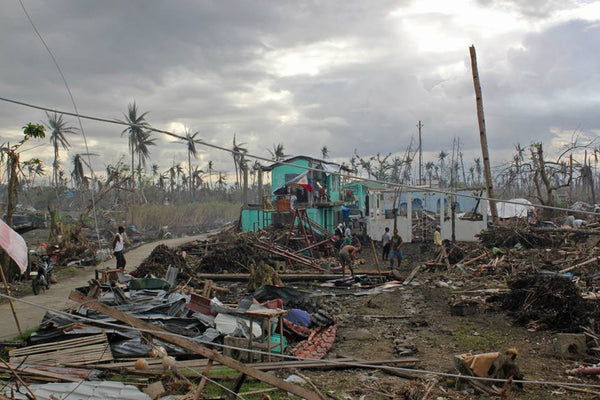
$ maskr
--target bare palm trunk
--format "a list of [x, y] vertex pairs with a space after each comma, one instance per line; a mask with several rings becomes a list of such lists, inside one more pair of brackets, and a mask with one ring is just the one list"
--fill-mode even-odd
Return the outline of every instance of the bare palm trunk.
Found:
[[135, 189], [135, 178], [134, 173], [135, 169], [134, 150], [132, 147], [131, 154], [131, 181], [132, 189]]
[[194, 197], [194, 189], [192, 173], [191, 160], [191, 154], [188, 150], [188, 170], [189, 186], [190, 192], [192, 196], [192, 201]]
[[53, 184], [55, 188], [58, 186], [58, 153], [59, 155], [58, 147], [58, 143], [54, 143], [54, 152], [53, 173]]

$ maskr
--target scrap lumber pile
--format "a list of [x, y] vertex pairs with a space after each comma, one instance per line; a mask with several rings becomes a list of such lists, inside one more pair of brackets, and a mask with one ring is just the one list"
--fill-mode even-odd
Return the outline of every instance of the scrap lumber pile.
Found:
[[10, 363], [19, 364], [24, 362], [41, 365], [67, 365], [72, 364], [83, 365], [91, 363], [113, 361], [112, 353], [105, 334], [98, 334], [85, 337], [20, 348], [9, 351]]
[[268, 257], [263, 253], [254, 248], [251, 244], [253, 234], [240, 234], [242, 233], [228, 236], [220, 236], [210, 241], [198, 241], [189, 243], [178, 248], [186, 252], [186, 257], [190, 266], [195, 272], [204, 273], [225, 273], [248, 272], [251, 263], [258, 263], [261, 261], [268, 261]]
[[583, 299], [579, 289], [569, 277], [555, 274], [530, 274], [507, 282], [511, 291], [504, 296], [503, 304], [505, 308], [513, 313], [517, 323], [536, 329], [549, 329], [566, 332], [581, 332], [581, 326], [588, 324], [588, 318], [598, 314], [599, 309], [594, 301], [588, 302]]
[[323, 265], [329, 265], [337, 262], [337, 258], [317, 258], [322, 254], [319, 250], [314, 252], [315, 258], [303, 250], [308, 248], [318, 250], [327, 245], [328, 239], [322, 240], [321, 236], [316, 233], [316, 243], [309, 245], [303, 240], [287, 240], [295, 235], [288, 229], [270, 228], [262, 231], [241, 233], [231, 230], [227, 230], [211, 237], [209, 240], [198, 240], [187, 243], [174, 250], [163, 245], [157, 246], [132, 274], [136, 277], [152, 276], [164, 276], [169, 266], [179, 269], [178, 281], [196, 288], [201, 286], [201, 279], [197, 279], [197, 274], [247, 273], [252, 271], [252, 267], [262, 265], [270, 266], [276, 271], [286, 264], [295, 268], [308, 268], [323, 271]]
[[153, 275], [156, 276], [164, 276], [166, 273], [169, 266], [174, 267], [179, 269], [179, 277], [182, 279], [188, 279], [192, 271], [187, 266], [186, 261], [182, 255], [182, 253], [163, 244], [155, 247], [147, 258], [141, 263], [137, 269], [132, 272], [132, 276], [141, 277]]
[[526, 226], [501, 226], [483, 231], [478, 235], [480, 243], [454, 243], [446, 242], [437, 257], [425, 264], [434, 267], [458, 268], [463, 274], [476, 276], [487, 275], [499, 276], [505, 274], [513, 275], [519, 272], [533, 272], [541, 270], [545, 270], [563, 273], [569, 271], [580, 273], [599, 264], [597, 258], [600, 254], [595, 235], [600, 234], [600, 230], [596, 229], [581, 230], [561, 229], [547, 229], [533, 228]]
[[506, 226], [497, 226], [492, 229], [485, 230], [477, 235], [481, 243], [487, 247], [512, 247], [518, 244], [524, 247], [529, 248], [549, 247], [560, 246], [566, 242], [576, 243], [585, 240], [590, 236], [600, 234], [600, 230], [596, 229], [545, 228], [536, 228], [523, 223], [519, 224], [513, 224]]
[[[176, 381], [183, 394], [192, 397], [202, 394], [206, 380], [199, 375], [199, 370], [215, 379], [232, 380], [232, 375], [222, 376], [210, 370], [214, 366], [227, 367], [240, 374], [234, 392], [239, 392], [246, 376], [271, 385], [274, 390], [291, 393], [306, 399], [322, 399], [315, 386], [301, 386], [280, 379], [278, 371], [309, 368], [332, 369], [358, 368], [362, 365], [401, 365], [409, 368], [420, 360], [412, 357], [367, 362], [347, 357], [337, 359], [332, 363], [313, 361], [326, 357], [336, 340], [337, 322], [326, 310], [333, 310], [331, 303], [337, 305], [336, 300], [287, 287], [265, 286], [232, 304], [223, 304], [215, 298], [211, 300], [193, 292], [187, 294], [174, 290], [132, 290], [111, 288], [104, 288], [105, 292], [90, 291], [91, 297], [74, 290], [68, 298], [81, 306], [66, 313], [47, 313], [37, 332], [33, 333], [25, 345], [9, 351], [10, 360], [0, 371], [17, 374], [28, 382], [72, 382], [102, 378], [101, 387], [118, 384], [109, 380], [116, 375], [126, 373], [129, 381], [146, 388], [149, 381], [170, 381], [164, 385], [168, 393]], [[244, 364], [231, 357], [246, 354], [261, 362]], [[231, 347], [222, 348], [221, 343], [237, 346], [236, 353], [227, 352]], [[280, 359], [281, 353], [308, 360]], [[56, 390], [65, 390], [65, 385], [58, 385]], [[155, 254], [165, 254], [164, 248]], [[251, 354], [259, 350], [264, 354]]]
[[[491, 301], [502, 304], [501, 308], [510, 312], [517, 323], [532, 329], [548, 329], [565, 332], [578, 332], [600, 316], [600, 307], [597, 303], [597, 271], [600, 264], [600, 251], [596, 235], [600, 234], [600, 229], [537, 228], [522, 224], [506, 226], [498, 226], [479, 233], [480, 243], [453, 243], [445, 242], [436, 259], [425, 263], [429, 266], [445, 268], [449, 271], [458, 272], [465, 281], [486, 278], [486, 283], [495, 282], [496, 289], [506, 293], [501, 294], [490, 292], [482, 293]], [[581, 293], [592, 291], [584, 297]]]

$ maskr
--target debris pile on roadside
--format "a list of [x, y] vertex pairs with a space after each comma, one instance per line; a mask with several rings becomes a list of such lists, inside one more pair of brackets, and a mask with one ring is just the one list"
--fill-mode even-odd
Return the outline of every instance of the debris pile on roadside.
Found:
[[[127, 283], [91, 281], [89, 288], [71, 292], [70, 299], [79, 305], [65, 313], [46, 312], [38, 330], [23, 345], [8, 351], [8, 364], [0, 367], [0, 371], [17, 374], [28, 383], [37, 383], [36, 393], [48, 392], [57, 396], [70, 388], [69, 382], [102, 379], [103, 383], [87, 383], [83, 386], [91, 393], [105, 391], [126, 394], [127, 398], [151, 398], [136, 389], [160, 383], [163, 394], [202, 392], [203, 382], [199, 370], [209, 373], [212, 366], [219, 366], [214, 379], [222, 377], [222, 367], [267, 383], [280, 390], [310, 399], [319, 399], [312, 386], [292, 384], [264, 371], [284, 371], [288, 369], [330, 368], [343, 369], [360, 367], [359, 361], [348, 357], [337, 358], [333, 355], [334, 364], [312, 361], [326, 359], [336, 340], [337, 323], [334, 313], [340, 306], [318, 294], [283, 286], [263, 285], [257, 290], [226, 304], [218, 300], [221, 287], [207, 280], [203, 291], [201, 285], [184, 292], [166, 284], [165, 289], [145, 289], [156, 280], [167, 282], [175, 264], [185, 273], [190, 269], [180, 251], [158, 245], [138, 271], [165, 272], [165, 278], [134, 278]], [[417, 359], [399, 357], [396, 362], [404, 367], [416, 364]], [[111, 382], [121, 374], [126, 374], [132, 386]], [[10, 389], [28, 395], [23, 387], [8, 385]], [[65, 382], [52, 386], [39, 384], [48, 382]], [[160, 260], [167, 260], [171, 268], [167, 268]]]
[[596, 301], [587, 302], [583, 299], [579, 289], [569, 276], [546, 273], [547, 274], [537, 273], [515, 278], [507, 283], [510, 291], [504, 295], [503, 307], [512, 313], [517, 323], [532, 329], [550, 329], [554, 331], [571, 332], [581, 332], [581, 326], [587, 325], [590, 317], [597, 313]]
[[[212, 236], [210, 239], [193, 241], [180, 246], [176, 249], [170, 249], [165, 246], [158, 246], [152, 253], [131, 275], [138, 277], [152, 276], [163, 276], [169, 266], [179, 268], [179, 282], [193, 286], [200, 285], [204, 278], [200, 274], [256, 274], [260, 269], [271, 268], [276, 272], [286, 269], [299, 271], [308, 268], [320, 271], [325, 271], [336, 267], [338, 262], [332, 239], [316, 231], [309, 236], [300, 235], [299, 229], [271, 228], [257, 232], [248, 232], [242, 233], [229, 229]], [[259, 288], [260, 284], [253, 284], [253, 288]]]

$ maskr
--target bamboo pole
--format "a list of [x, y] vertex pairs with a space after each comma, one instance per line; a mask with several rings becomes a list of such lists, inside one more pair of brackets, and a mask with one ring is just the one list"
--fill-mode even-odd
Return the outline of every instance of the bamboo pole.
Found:
[[376, 263], [377, 268], [379, 276], [380, 282], [384, 282], [384, 280], [382, 274], [379, 260], [377, 254], [373, 239], [372, 241], [371, 239], [371, 244]]
[[493, 191], [493, 183], [492, 179], [489, 155], [485, 122], [483, 107], [482, 93], [480, 83], [477, 64], [476, 54], [474, 46], [470, 46], [471, 65], [476, 98], [477, 111], [480, 134], [480, 140], [482, 152], [487, 194], [489, 199], [490, 210], [494, 224], [498, 224], [498, 214], [495, 200], [490, 200], [495, 197]]
[[12, 299], [10, 298], [11, 296], [10, 290], [4, 273], [4, 269], [3, 265], [0, 264], [0, 272], [1, 278], [3, 282], [8, 299], [11, 310], [20, 336], [22, 337], [23, 333], [19, 319], [15, 308]]

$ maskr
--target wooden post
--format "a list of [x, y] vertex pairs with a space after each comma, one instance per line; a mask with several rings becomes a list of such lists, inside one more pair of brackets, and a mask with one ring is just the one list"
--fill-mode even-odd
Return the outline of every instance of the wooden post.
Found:
[[379, 261], [374, 243], [374, 242], [372, 239], [371, 242], [373, 252], [376, 262], [376, 264], [380, 280], [380, 282], [384, 282], [381, 270], [380, 262]]
[[243, 165], [242, 170], [243, 185], [242, 194], [242, 204], [243, 202], [242, 208], [247, 210], [248, 206], [248, 167]]
[[258, 176], [257, 175], [258, 189], [258, 195], [257, 204], [261, 204], [260, 209], [264, 211], [264, 202], [263, 198], [264, 194], [263, 183], [263, 173], [262, 166], [258, 166], [258, 168], [256, 172]]
[[4, 271], [3, 265], [0, 264], [0, 272], [1, 278], [3, 282], [7, 296], [9, 296], [8, 301], [15, 320], [18, 331], [20, 336], [22, 337], [23, 335], [22, 329], [20, 323], [17, 313], [11, 298], [10, 297], [11, 295], [9, 287], [5, 276]]
[[178, 336], [174, 336], [167, 331], [159, 327], [116, 309], [89, 298], [73, 290], [69, 296], [69, 299], [81, 304], [85, 307], [99, 312], [131, 326], [135, 328], [147, 330], [150, 335], [183, 348], [193, 353], [198, 354], [227, 366], [251, 377], [269, 384], [278, 388], [309, 400], [321, 400], [318, 395], [299, 386], [282, 380], [272, 375], [243, 364], [214, 350], [209, 349], [190, 339]]
[[202, 377], [195, 391], [193, 399], [195, 400], [199, 400], [200, 396], [201, 395], [205, 385], [206, 385], [208, 375], [213, 364], [213, 360], [209, 359], [205, 367], [203, 372]]
[[[489, 199], [494, 199], [493, 185], [488, 148], [486, 131], [483, 107], [482, 94], [479, 77], [475, 50], [474, 46], [470, 46], [470, 51], [472, 71], [474, 86], [475, 90], [478, 119], [480, 134], [480, 140], [482, 152], [484, 169], [484, 174], [486, 182], [487, 195]], [[489, 200], [490, 210], [494, 224], [498, 224], [498, 214], [495, 200]]]

